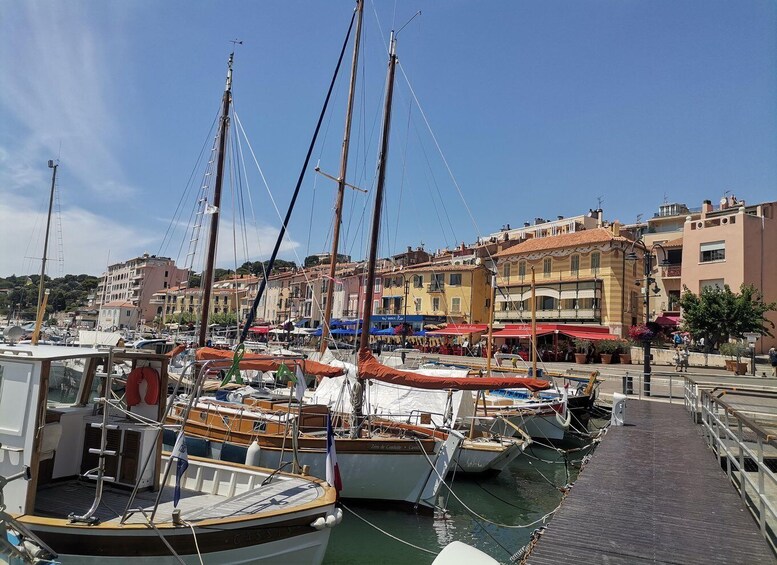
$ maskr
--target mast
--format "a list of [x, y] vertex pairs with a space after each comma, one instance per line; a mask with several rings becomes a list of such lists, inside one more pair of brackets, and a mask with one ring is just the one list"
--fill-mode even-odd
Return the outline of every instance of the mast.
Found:
[[491, 360], [493, 352], [492, 351], [493, 329], [495, 309], [496, 285], [496, 272], [491, 272], [491, 306], [489, 310], [489, 324], [487, 338], [487, 351], [486, 372], [487, 376], [491, 376]]
[[331, 329], [330, 325], [333, 306], [333, 299], [340, 234], [346, 174], [348, 161], [353, 108], [361, 34], [363, 14], [363, 0], [357, 0], [357, 20], [354, 45], [345, 126], [341, 154], [340, 172], [338, 182], [333, 236], [327, 292], [327, 298], [324, 315], [322, 337], [319, 351], [323, 354], [327, 346], [327, 336], [331, 336]]
[[48, 160], [48, 167], [52, 169], [52, 176], [50, 192], [50, 197], [45, 234], [42, 260], [36, 314], [36, 323], [31, 341], [32, 345], [36, 345], [38, 341], [44, 313], [40, 310], [45, 307], [44, 302], [45, 270], [47, 258], [47, 251], [49, 239], [50, 227], [53, 205], [55, 186], [58, 164], [52, 160]]
[[537, 362], [536, 333], [536, 298], [535, 275], [535, 269], [533, 265], [531, 268], [531, 341], [532, 377], [537, 378]]
[[395, 70], [397, 58], [395, 34], [392, 30], [390, 40], [387, 86], [383, 118], [383, 127], [381, 147], [379, 159], [379, 168], [372, 222], [369, 257], [368, 262], [362, 330], [359, 349], [363, 350], [368, 349], [373, 302], [373, 298], [375, 279], [375, 271], [382, 205], [385, 182], [390, 126]]
[[210, 231], [209, 236], [207, 257], [202, 279], [203, 283], [202, 315], [198, 342], [199, 346], [204, 346], [206, 342], [211, 293], [213, 284], [215, 259], [221, 201], [226, 142], [229, 124], [229, 112], [231, 97], [233, 52], [229, 57], [225, 91], [223, 97], [223, 107], [220, 121], [219, 148]]

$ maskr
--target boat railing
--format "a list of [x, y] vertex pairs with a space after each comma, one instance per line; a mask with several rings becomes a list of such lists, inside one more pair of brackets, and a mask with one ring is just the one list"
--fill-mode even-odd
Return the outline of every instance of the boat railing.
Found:
[[729, 389], [702, 390], [699, 395], [703, 433], [708, 446], [718, 457], [730, 481], [740, 493], [743, 503], [757, 520], [761, 533], [773, 550], [777, 552], [777, 508], [768, 493], [777, 490], [777, 477], [771, 468], [777, 460], [777, 438], [751, 417], [732, 405], [729, 399], [746, 396], [777, 401], [777, 394], [763, 391], [745, 391]]

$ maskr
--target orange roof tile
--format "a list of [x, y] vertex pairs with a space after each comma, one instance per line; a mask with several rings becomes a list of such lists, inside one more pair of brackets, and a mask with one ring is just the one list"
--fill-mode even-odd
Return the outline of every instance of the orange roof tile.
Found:
[[530, 239], [512, 247], [501, 251], [493, 256], [499, 258], [534, 252], [588, 245], [598, 243], [604, 243], [614, 241], [627, 243], [631, 243], [632, 240], [622, 236], [616, 236], [607, 228], [596, 228], [573, 233]]

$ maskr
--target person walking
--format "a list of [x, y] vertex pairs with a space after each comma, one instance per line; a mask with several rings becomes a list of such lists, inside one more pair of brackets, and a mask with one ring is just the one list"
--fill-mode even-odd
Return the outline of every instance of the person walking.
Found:
[[681, 349], [679, 353], [680, 361], [679, 366], [680, 364], [680, 372], [688, 372], [689, 364], [689, 351], [687, 345]]
[[771, 347], [769, 351], [769, 360], [772, 367], [772, 376], [777, 378], [777, 350], [775, 347]]

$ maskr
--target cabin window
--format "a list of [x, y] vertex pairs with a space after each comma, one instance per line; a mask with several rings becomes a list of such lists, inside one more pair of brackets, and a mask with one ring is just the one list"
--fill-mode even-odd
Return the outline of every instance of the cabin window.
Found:
[[[63, 361], [53, 361], [50, 366], [47, 402], [51, 404], [66, 404], [71, 405], [76, 403], [78, 399], [82, 376], [82, 372], [70, 367], [66, 366]], [[99, 383], [99, 376], [93, 379]]]
[[32, 388], [31, 382], [34, 366], [30, 363], [0, 363], [0, 430], [8, 434], [20, 436], [24, 434], [25, 418], [28, 408], [28, 397]]

